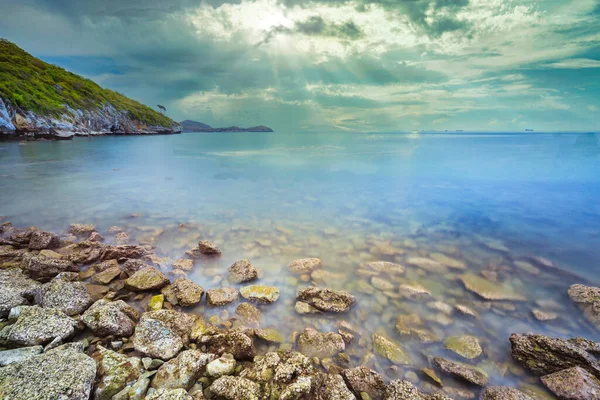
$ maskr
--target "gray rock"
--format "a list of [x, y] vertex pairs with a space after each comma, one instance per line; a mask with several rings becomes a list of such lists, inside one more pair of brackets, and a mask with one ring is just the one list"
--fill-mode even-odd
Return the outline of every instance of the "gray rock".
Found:
[[320, 358], [331, 357], [345, 350], [345, 343], [343, 340], [342, 336], [334, 332], [322, 333], [312, 328], [306, 328], [298, 337], [298, 348], [301, 353], [311, 357], [318, 357]]
[[569, 368], [579, 366], [585, 369], [597, 377], [600, 377], [600, 365], [596, 359], [583, 348], [569, 341], [557, 338], [551, 338], [547, 336], [534, 334], [512, 334], [510, 337], [513, 358], [523, 364], [524, 367], [539, 375], [545, 375]]
[[202, 336], [200, 339], [200, 343], [206, 346], [208, 352], [219, 355], [219, 356], [227, 353], [233, 355], [235, 359], [244, 360], [250, 360], [254, 358], [256, 352], [253, 339], [242, 330], [232, 330], [210, 336]]
[[488, 376], [484, 371], [471, 365], [450, 361], [440, 357], [436, 357], [434, 360], [434, 364], [443, 372], [450, 375], [466, 380], [466, 381], [479, 386], [486, 386], [488, 382]]
[[129, 383], [134, 382], [139, 378], [141, 371], [141, 363], [139, 359], [127, 357], [127, 356], [107, 349], [99, 345], [97, 351], [93, 353], [91, 357], [97, 362], [97, 371], [94, 396], [94, 400], [109, 400], [123, 389]]
[[426, 400], [426, 397], [410, 382], [403, 380], [393, 380], [387, 387], [385, 391], [384, 398], [386, 400]]
[[194, 400], [184, 389], [160, 389], [151, 393], [146, 396], [145, 400]]
[[315, 399], [320, 400], [355, 400], [356, 396], [348, 388], [341, 375], [337, 374], [326, 374], [320, 373], [320, 383], [315, 391]]
[[170, 310], [158, 310], [144, 313], [135, 329], [133, 343], [136, 350], [151, 357], [166, 360], [173, 358], [182, 348], [185, 344], [189, 343], [189, 338], [195, 319], [194, 317], [189, 315]]
[[21, 305], [28, 305], [29, 303], [28, 299], [32, 299], [36, 291], [41, 285], [41, 284], [29, 278], [19, 269], [8, 269], [4, 270], [0, 270], [0, 318], [5, 318], [9, 313], [12, 308]]
[[135, 274], [135, 273], [148, 267], [153, 267], [142, 260], [136, 259], [128, 259], [128, 260], [124, 262], [121, 268], [127, 275], [127, 276], [131, 276]]
[[296, 400], [300, 399], [305, 398], [309, 395], [312, 389], [313, 379], [309, 376], [300, 376], [297, 380], [286, 387], [282, 392], [279, 398], [281, 400]]
[[220, 396], [228, 400], [259, 400], [261, 396], [260, 386], [256, 383], [246, 378], [229, 376], [223, 376], [214, 381], [209, 388], [210, 392], [218, 396]]
[[89, 357], [68, 347], [56, 349], [20, 362], [16, 362], [0, 369], [0, 397], [12, 400], [88, 400], [96, 372], [96, 363]]
[[600, 328], [600, 288], [596, 287], [587, 286], [580, 284], [571, 285], [568, 291], [568, 295], [572, 301], [578, 303], [582, 308], [585, 316], [591, 323]]
[[355, 297], [346, 292], [327, 289], [323, 289], [315, 287], [308, 287], [297, 292], [297, 300], [308, 304], [318, 310], [326, 312], [332, 312], [339, 313], [348, 311], [355, 303]]
[[77, 322], [60, 310], [42, 308], [37, 306], [20, 306], [18, 317], [15, 323], [4, 328], [0, 333], [0, 341], [4, 341], [13, 346], [25, 346], [44, 345], [58, 339], [62, 341], [72, 336], [75, 332]]
[[117, 337], [132, 336], [135, 326], [135, 322], [139, 317], [138, 312], [122, 300], [118, 300], [112, 302], [104, 299], [100, 299], [93, 304], [82, 316], [82, 320], [87, 327], [95, 334], [102, 337], [110, 335]]
[[198, 379], [204, 372], [208, 363], [215, 359], [216, 355], [204, 353], [198, 350], [187, 350], [182, 352], [175, 358], [170, 360], [162, 365], [158, 370], [152, 382], [151, 387], [158, 389], [176, 389], [180, 388], [189, 391]]
[[534, 400], [533, 398], [526, 394], [516, 389], [508, 387], [502, 386], [490, 386], [483, 390], [480, 396], [480, 400]]
[[236, 366], [236, 362], [234, 358], [230, 356], [230, 357], [223, 356], [208, 363], [206, 369], [207, 376], [217, 378], [226, 375], [231, 375], [235, 370]]
[[62, 311], [71, 316], [80, 314], [86, 310], [93, 302], [93, 300], [85, 285], [81, 282], [72, 282], [73, 277], [66, 274], [60, 274], [50, 282], [45, 284], [35, 292], [35, 302], [43, 308], [54, 308]]
[[161, 292], [169, 302], [174, 305], [191, 306], [198, 304], [201, 300], [204, 293], [204, 289], [187, 278], [178, 278], [172, 283], [161, 290]]
[[8, 365], [15, 362], [19, 362], [25, 360], [34, 356], [42, 353], [44, 347], [40, 346], [33, 346], [31, 347], [27, 347], [9, 350], [0, 351], [0, 367]]
[[228, 269], [228, 279], [230, 283], [235, 284], [243, 283], [252, 281], [258, 279], [258, 270], [251, 264], [249, 260], [244, 259], [237, 261], [231, 265]]
[[239, 292], [234, 288], [220, 288], [218, 289], [211, 289], [206, 292], [207, 302], [211, 306], [220, 306], [225, 305], [237, 300], [239, 297]]
[[302, 259], [298, 259], [293, 261], [289, 266], [290, 271], [294, 273], [301, 274], [308, 274], [317, 269], [321, 267], [322, 263], [319, 258], [306, 258]]
[[60, 246], [60, 238], [56, 235], [52, 233], [43, 231], [34, 231], [31, 235], [28, 245], [29, 249], [33, 250], [54, 249]]
[[41, 254], [35, 255], [31, 253], [26, 253], [23, 257], [21, 267], [28, 275], [34, 279], [38, 279], [51, 278], [63, 272], [77, 272], [78, 270], [72, 262], [68, 260], [48, 257]]
[[344, 370], [342, 374], [350, 389], [359, 397], [361, 392], [367, 393], [372, 399], [380, 399], [383, 397], [386, 387], [385, 383], [378, 373], [364, 366]]
[[541, 377], [541, 379], [545, 386], [559, 398], [567, 400], [596, 400], [600, 399], [600, 380], [586, 370], [580, 367], [573, 367]]

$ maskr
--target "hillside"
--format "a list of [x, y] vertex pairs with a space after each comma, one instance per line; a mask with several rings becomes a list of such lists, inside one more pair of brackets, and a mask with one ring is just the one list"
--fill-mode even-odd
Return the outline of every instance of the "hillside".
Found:
[[178, 133], [180, 129], [179, 125], [169, 118], [138, 102], [116, 92], [103, 88], [91, 81], [34, 57], [6, 39], [0, 39], [0, 134], [9, 135], [40, 135], [66, 137], [76, 134], [139, 134]]
[[183, 130], [187, 132], [273, 132], [273, 130], [266, 126], [258, 126], [247, 128], [242, 128], [235, 126], [219, 128], [214, 128], [206, 124], [200, 122], [189, 120], [185, 120], [180, 123]]

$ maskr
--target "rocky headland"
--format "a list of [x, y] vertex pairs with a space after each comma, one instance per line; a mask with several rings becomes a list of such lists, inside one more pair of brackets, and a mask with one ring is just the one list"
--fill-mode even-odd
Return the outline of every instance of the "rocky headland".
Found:
[[185, 120], [180, 123], [183, 130], [187, 132], [253, 132], [273, 132], [273, 129], [266, 126], [256, 126], [247, 128], [243, 128], [235, 126], [216, 128], [214, 128], [206, 124], [200, 122], [189, 120]]
[[[93, 225], [74, 224], [60, 235], [33, 227], [17, 229], [9, 221], [0, 225], [0, 397], [13, 400], [58, 399], [68, 400], [109, 399], [197, 400], [202, 399], [333, 399], [436, 400], [452, 399], [521, 400], [557, 398], [579, 400], [600, 398], [600, 343], [580, 337], [563, 339], [540, 334], [517, 332], [506, 338], [506, 345], [481, 340], [475, 335], [448, 336], [443, 340], [444, 352], [432, 346], [425, 367], [412, 358], [406, 345], [391, 336], [374, 332], [371, 338], [362, 336], [362, 328], [350, 322], [349, 313], [360, 312], [361, 305], [353, 293], [308, 284], [300, 288], [292, 299], [283, 299], [294, 306], [288, 311], [307, 316], [336, 315], [335, 331], [298, 326], [289, 338], [264, 323], [264, 315], [282, 299], [278, 287], [261, 284], [263, 272], [249, 260], [239, 260], [221, 271], [226, 280], [214, 287], [202, 288], [186, 276], [209, 260], [219, 259], [225, 250], [205, 239], [174, 261], [161, 256], [153, 246], [131, 244], [125, 232], [115, 225], [102, 235]], [[385, 261], [368, 262], [361, 270], [371, 283], [360, 287], [372, 287], [406, 302], [423, 301], [446, 316], [455, 315], [479, 321], [479, 313], [467, 305], [448, 306], [417, 284], [396, 285], [380, 274], [406, 274], [405, 266]], [[500, 285], [488, 285], [485, 277], [464, 272], [461, 279], [468, 290], [509, 310], [525, 298]], [[565, 294], [592, 326], [600, 326], [600, 288], [574, 283]], [[510, 355], [516, 364], [505, 370], [498, 361], [493, 368], [521, 377], [524, 384], [518, 388], [498, 385], [475, 361], [484, 354], [494, 354], [500, 359]], [[400, 337], [412, 336], [427, 344], [441, 341], [417, 315], [398, 315], [396, 331]], [[325, 274], [320, 258], [291, 259], [287, 270], [305, 282]], [[430, 270], [465, 269], [459, 260], [438, 253], [434, 258], [411, 258], [410, 263]], [[209, 318], [191, 308], [203, 304], [212, 309], [238, 304], [233, 315], [224, 310]], [[389, 380], [371, 368], [375, 360], [387, 363], [386, 375], [396, 375], [405, 368], [404, 378]], [[532, 313], [538, 321], [555, 320], [558, 316], [538, 309]], [[357, 360], [355, 349], [367, 347], [368, 356]], [[541, 392], [529, 384], [538, 380], [549, 392]], [[532, 270], [533, 264], [520, 266]], [[460, 382], [459, 389], [450, 382]]]

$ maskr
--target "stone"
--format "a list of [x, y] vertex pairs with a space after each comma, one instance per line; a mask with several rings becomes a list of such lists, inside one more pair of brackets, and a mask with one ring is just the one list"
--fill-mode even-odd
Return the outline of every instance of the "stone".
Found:
[[96, 229], [95, 225], [91, 224], [81, 224], [77, 223], [75, 224], [71, 224], [69, 228], [68, 232], [76, 236], [83, 237], [88, 237], [91, 233], [95, 231]]
[[220, 306], [228, 304], [235, 301], [239, 298], [239, 292], [234, 288], [221, 288], [217, 289], [213, 289], [207, 290], [206, 295], [207, 303], [211, 306]]
[[596, 287], [587, 286], [579, 284], [571, 285], [568, 291], [569, 298], [574, 302], [579, 304], [583, 308], [584, 315], [588, 320], [598, 328], [600, 328], [600, 288]]
[[289, 266], [289, 270], [294, 273], [299, 274], [305, 274], [310, 273], [315, 270], [321, 268], [322, 263], [319, 258], [305, 258], [303, 259], [298, 259], [293, 261]]
[[258, 279], [258, 270], [251, 264], [249, 260], [243, 260], [237, 261], [231, 265], [228, 269], [228, 279], [230, 283], [235, 284], [243, 283], [252, 281]]
[[115, 259], [112, 259], [108, 260], [102, 261], [94, 265], [93, 268], [96, 272], [101, 272], [115, 267], [120, 269], [118, 261]]
[[145, 246], [125, 245], [108, 245], [104, 246], [101, 258], [103, 260], [115, 259], [119, 260], [126, 259], [138, 259], [151, 252], [150, 248]]
[[384, 400], [428, 400], [411, 382], [404, 380], [393, 380], [386, 388], [384, 396]]
[[0, 333], [0, 342], [4, 341], [13, 346], [25, 346], [44, 345], [56, 340], [63, 341], [74, 335], [77, 322], [60, 310], [42, 308], [38, 306], [20, 306], [18, 317], [15, 323], [4, 328]]
[[146, 310], [149, 311], [154, 311], [162, 309], [164, 304], [165, 296], [162, 294], [158, 295], [156, 295], [151, 297], [147, 305]]
[[226, 353], [233, 355], [234, 359], [245, 360], [252, 360], [256, 352], [252, 338], [242, 330], [230, 330], [228, 331], [210, 336], [202, 336], [200, 339], [200, 343], [206, 346], [207, 351], [220, 356]]
[[323, 289], [316, 287], [308, 287], [297, 292], [296, 299], [299, 301], [303, 302], [320, 311], [338, 313], [347, 312], [356, 302], [356, 298], [347, 292], [328, 289]]
[[366, 393], [373, 399], [381, 399], [385, 392], [386, 386], [380, 375], [376, 372], [364, 366], [343, 370], [342, 375], [350, 388], [356, 395], [360, 396], [361, 393]]
[[297, 313], [302, 315], [307, 314], [317, 314], [321, 313], [321, 311], [317, 309], [306, 303], [297, 301], [295, 304], [295, 310]]
[[418, 267], [428, 272], [433, 273], [443, 273], [447, 272], [447, 268], [441, 263], [432, 259], [421, 257], [409, 257], [406, 261], [407, 263]]
[[98, 346], [97, 350], [90, 356], [96, 361], [97, 369], [94, 398], [96, 400], [110, 400], [125, 387], [128, 383], [136, 381], [139, 377], [141, 372], [141, 364], [139, 359], [135, 358], [131, 358], [100, 346]]
[[459, 278], [468, 290], [487, 300], [501, 300], [524, 301], [528, 300], [525, 296], [504, 285], [493, 282], [472, 273], [468, 273], [460, 276]]
[[482, 349], [477, 338], [469, 335], [464, 335], [462, 336], [455, 336], [449, 337], [444, 340], [444, 344], [446, 348], [452, 351], [462, 357], [469, 359], [473, 359], [479, 357], [482, 353]]
[[246, 378], [229, 376], [222, 376], [213, 382], [209, 388], [210, 392], [217, 396], [220, 396], [227, 400], [259, 400], [261, 396], [260, 386], [256, 383]]
[[20, 362], [37, 355], [42, 353], [44, 347], [40, 346], [33, 346], [31, 347], [26, 347], [8, 350], [0, 351], [0, 367], [3, 367], [12, 363], [16, 362]]
[[234, 374], [233, 373], [236, 367], [236, 360], [232, 357], [227, 357], [223, 356], [210, 362], [206, 367], [206, 371], [207, 375], [214, 378], [218, 378], [222, 376]]
[[76, 272], [78, 271], [74, 264], [70, 260], [52, 258], [40, 254], [35, 256], [31, 253], [26, 253], [23, 257], [22, 268], [31, 278], [36, 279], [52, 278], [63, 272]]
[[581, 367], [573, 367], [540, 377], [545, 386], [560, 399], [577, 400], [596, 400], [600, 399], [600, 380]]
[[135, 273], [144, 269], [152, 266], [146, 263], [145, 261], [137, 259], [127, 259], [123, 264], [121, 268], [125, 273], [126, 275], [130, 277], [135, 274]]
[[97, 242], [104, 242], [105, 239], [102, 235], [97, 232], [92, 232], [87, 240]]
[[465, 262], [461, 260], [448, 256], [442, 253], [432, 253], [429, 255], [433, 260], [453, 269], [460, 270], [466, 270], [467, 266]]
[[197, 350], [185, 350], [172, 359], [160, 366], [150, 386], [157, 389], [165, 388], [166, 389], [176, 389], [181, 388], [187, 391], [191, 389], [201, 375], [205, 372], [207, 364], [217, 357], [212, 354], [207, 354]]
[[312, 387], [312, 377], [306, 376], [300, 376], [297, 380], [286, 387], [282, 392], [279, 398], [281, 400], [296, 400], [301, 399], [309, 395], [311, 391]]
[[432, 369], [428, 368], [423, 368], [421, 371], [422, 373], [435, 383], [440, 386], [444, 386], [443, 382]]
[[320, 373], [320, 383], [315, 391], [315, 400], [356, 400], [356, 396], [349, 390], [342, 376], [338, 374], [326, 374]]
[[194, 265], [193, 260], [189, 259], [178, 259], [172, 262], [172, 269], [179, 269], [185, 271], [192, 271], [194, 267]]
[[145, 400], [195, 400], [183, 389], [160, 389], [148, 394], [145, 398]]
[[392, 283], [387, 279], [382, 278], [375, 276], [371, 278], [371, 285], [377, 289], [383, 291], [392, 291], [394, 288], [394, 284]]
[[222, 254], [222, 253], [218, 246], [208, 241], [199, 241], [197, 247], [185, 253], [193, 258], [199, 258], [202, 256], [217, 256]]
[[331, 357], [345, 350], [345, 342], [340, 334], [332, 332], [322, 333], [312, 328], [306, 328], [298, 337], [298, 349], [301, 353], [310, 357], [318, 357], [320, 358]]
[[86, 240], [81, 242], [80, 242], [61, 249], [61, 252], [65, 254], [67, 260], [77, 265], [82, 265], [91, 264], [97, 261], [101, 256], [103, 249], [102, 243]]
[[471, 365], [450, 361], [440, 357], [435, 357], [433, 361], [437, 368], [438, 368], [443, 372], [447, 374], [467, 381], [475, 385], [481, 386], [483, 387], [487, 385], [489, 379], [485, 371]]
[[243, 323], [247, 326], [256, 328], [259, 326], [261, 318], [261, 314], [259, 310], [253, 305], [249, 303], [243, 303], [239, 304], [235, 311]]
[[96, 372], [96, 364], [92, 358], [69, 347], [61, 347], [55, 349], [19, 362], [15, 362], [0, 369], [0, 397], [9, 400], [31, 400], [35, 399], [46, 400], [54, 399], [67, 400], [89, 400]]
[[480, 396], [480, 400], [534, 400], [533, 398], [526, 394], [516, 389], [508, 387], [502, 386], [489, 386], [483, 390]]
[[160, 289], [169, 284], [169, 280], [166, 275], [154, 267], [150, 266], [136, 272], [125, 281], [125, 286], [129, 289], [135, 291], [144, 291]]
[[424, 287], [420, 284], [416, 283], [405, 283], [400, 285], [398, 291], [401, 296], [405, 298], [412, 299], [416, 300], [427, 299], [431, 297], [431, 293]]
[[60, 245], [60, 238], [56, 235], [52, 233], [43, 231], [36, 231], [31, 234], [28, 246], [30, 250], [57, 249]]
[[579, 366], [586, 370], [596, 377], [600, 377], [600, 365], [596, 359], [583, 348], [572, 342], [566, 340], [535, 334], [511, 334], [510, 339], [512, 350], [512, 355], [515, 360], [520, 362], [524, 367], [539, 375], [547, 375], [565, 369]]
[[373, 261], [375, 262], [370, 262], [366, 264], [367, 268], [377, 272], [383, 272], [394, 275], [400, 275], [405, 273], [405, 267], [399, 264], [385, 261]]
[[71, 316], [83, 313], [93, 302], [93, 300], [86, 286], [81, 282], [72, 282], [73, 277], [67, 276], [60, 274], [50, 282], [45, 284], [36, 291], [35, 298], [35, 302], [43, 308], [54, 308], [62, 311], [67, 315]]
[[240, 288], [240, 293], [246, 300], [262, 303], [271, 303], [275, 302], [279, 298], [280, 292], [276, 287], [261, 285], [252, 285], [244, 287]]
[[405, 351], [400, 344], [379, 334], [374, 334], [373, 337], [374, 349], [376, 353], [392, 362], [392, 363], [402, 365], [408, 365], [412, 363], [411, 357]]
[[106, 269], [100, 272], [96, 273], [91, 277], [91, 282], [101, 284], [107, 285], [121, 274], [121, 270], [117, 263], [117, 265]]
[[533, 308], [532, 313], [537, 320], [542, 322], [554, 320], [558, 318], [558, 314], [554, 312], [549, 311], [545, 311], [538, 309], [534, 309]]
[[283, 343], [285, 340], [284, 336], [276, 329], [272, 328], [263, 328], [261, 329], [255, 329], [254, 332], [255, 336], [261, 339], [270, 343]]
[[204, 289], [187, 278], [179, 278], [161, 290], [161, 292], [172, 305], [180, 305], [186, 307], [195, 305], [199, 303], [204, 293]]
[[37, 290], [42, 285], [39, 283], [29, 278], [19, 269], [14, 268], [12, 269], [0, 269], [0, 319], [7, 317], [12, 308], [21, 305], [30, 305], [28, 299], [32, 299]]
[[159, 358], [163, 360], [168, 360], [176, 356], [179, 352], [189, 341], [189, 336], [195, 321], [195, 317], [183, 313], [179, 313], [174, 310], [162, 310], [152, 311], [143, 313], [141, 319], [136, 327], [133, 339], [133, 343], [135, 350], [154, 358]]
[[96, 335], [102, 337], [111, 335], [117, 337], [127, 337], [133, 334], [136, 322], [139, 318], [139, 313], [133, 308], [123, 301], [119, 300], [112, 302], [104, 299], [100, 299], [90, 306], [82, 316], [81, 321]]
[[479, 319], [479, 317], [478, 313], [471, 308], [467, 306], [463, 305], [455, 305], [455, 310], [462, 315], [474, 318]]

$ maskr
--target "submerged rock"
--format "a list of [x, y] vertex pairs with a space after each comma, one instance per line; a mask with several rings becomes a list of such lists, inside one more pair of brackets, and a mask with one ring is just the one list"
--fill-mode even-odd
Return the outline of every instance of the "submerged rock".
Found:
[[260, 285], [250, 285], [240, 289], [240, 294], [246, 299], [251, 301], [255, 301], [261, 303], [271, 303], [275, 302], [279, 298], [280, 292], [276, 287]]
[[344, 291], [340, 291], [328, 289], [323, 289], [316, 287], [308, 287], [297, 292], [297, 300], [305, 303], [320, 311], [327, 312], [341, 313], [347, 311], [355, 304], [356, 300], [354, 296]]
[[197, 350], [187, 350], [182, 352], [175, 358], [170, 360], [162, 365], [158, 370], [152, 382], [151, 387], [158, 389], [164, 388], [167, 389], [176, 389], [181, 388], [187, 391], [191, 389], [198, 379], [204, 372], [208, 363], [217, 357], [212, 354], [207, 354]]
[[93, 359], [84, 354], [76, 351], [71, 347], [61, 347], [22, 361], [13, 363], [0, 369], [0, 397], [13, 400], [53, 399], [68, 400], [88, 400], [96, 373], [96, 364]]
[[231, 330], [222, 333], [210, 336], [202, 336], [200, 339], [200, 343], [206, 346], [207, 351], [220, 356], [226, 353], [233, 355], [234, 359], [245, 360], [251, 360], [256, 354], [253, 338], [241, 330]]
[[138, 351], [151, 357], [166, 360], [173, 358], [189, 341], [189, 336], [193, 327], [195, 318], [189, 315], [170, 310], [159, 310], [144, 313], [135, 329], [135, 333], [133, 339], [134, 348]]
[[319, 258], [306, 258], [302, 259], [298, 259], [293, 261], [289, 266], [290, 271], [294, 273], [301, 274], [309, 274], [313, 271], [321, 267], [322, 263]]
[[243, 283], [252, 281], [258, 279], [258, 270], [251, 264], [249, 260], [238, 260], [228, 268], [228, 279], [230, 283], [235, 284]]
[[443, 372], [452, 376], [466, 380], [466, 381], [479, 386], [486, 386], [488, 382], [488, 377], [485, 371], [471, 365], [450, 361], [440, 357], [436, 357], [434, 360], [434, 364]]
[[261, 318], [261, 312], [253, 305], [249, 303], [240, 303], [236, 309], [236, 313], [240, 318], [245, 325], [251, 327], [257, 328], [259, 326]]
[[96, 231], [96, 229], [95, 225], [91, 224], [82, 224], [76, 223], [70, 225], [68, 232], [74, 235], [82, 237], [88, 237], [91, 233]]
[[16, 322], [12, 325], [6, 326], [0, 333], [0, 342], [4, 341], [13, 346], [23, 346], [44, 345], [56, 340], [62, 341], [74, 335], [77, 322], [60, 310], [42, 308], [38, 306], [20, 306]]
[[400, 275], [405, 273], [405, 267], [399, 264], [386, 261], [373, 261], [375, 262], [370, 262], [366, 264], [367, 268], [377, 272], [383, 272], [394, 275]]
[[378, 334], [374, 334], [373, 339], [374, 349], [376, 353], [395, 364], [406, 365], [413, 363], [411, 357], [405, 351], [400, 344], [387, 338], [383, 336]]
[[600, 378], [600, 365], [596, 359], [583, 348], [572, 342], [566, 340], [535, 334], [512, 334], [510, 337], [513, 358], [521, 363], [526, 368], [539, 375], [547, 375], [565, 369], [579, 366], [586, 370], [595, 376]]
[[156, 268], [150, 266], [136, 272], [125, 281], [125, 286], [129, 289], [135, 291], [143, 291], [160, 289], [169, 284], [169, 279], [160, 271]]
[[541, 379], [545, 386], [560, 399], [577, 400], [595, 400], [600, 399], [600, 380], [581, 367], [575, 367], [563, 370], [541, 377]]
[[132, 336], [139, 315], [137, 311], [122, 300], [118, 300], [113, 302], [103, 299], [97, 301], [83, 314], [81, 319], [88, 328], [95, 334], [102, 337], [110, 335], [117, 337]]
[[228, 304], [235, 301], [239, 298], [239, 292], [234, 288], [221, 288], [217, 289], [211, 289], [207, 290], [206, 295], [207, 303], [211, 306], [220, 306]]
[[371, 398], [376, 400], [382, 398], [385, 392], [386, 386], [383, 380], [378, 373], [364, 366], [343, 370], [342, 375], [350, 388], [356, 395], [360, 396], [361, 393], [367, 393]]
[[45, 284], [36, 291], [35, 300], [37, 304], [44, 308], [52, 308], [60, 310], [71, 316], [81, 314], [94, 302], [86, 286], [81, 282], [74, 282], [71, 280], [79, 278], [76, 274], [73, 276], [64, 273], [59, 275], [50, 282]]
[[41, 284], [29, 278], [19, 269], [14, 269], [0, 270], [0, 319], [7, 317], [12, 308], [21, 305], [29, 305], [28, 299], [31, 299]]
[[141, 364], [139, 359], [135, 358], [131, 358], [100, 346], [91, 356], [97, 362], [97, 371], [94, 398], [96, 400], [110, 400], [125, 387], [128, 383], [133, 382], [139, 378], [141, 370]]
[[194, 267], [194, 263], [193, 260], [189, 259], [178, 259], [172, 262], [172, 269], [180, 269], [180, 270], [188, 272], [188, 271], [192, 271]]
[[478, 357], [482, 354], [482, 350], [480, 345], [478, 339], [472, 336], [468, 335], [462, 336], [455, 336], [449, 337], [445, 339], [444, 344], [446, 348], [463, 357], [469, 359], [473, 359]]
[[210, 391], [215, 395], [220, 396], [228, 400], [259, 400], [261, 397], [261, 393], [260, 386], [256, 383], [246, 378], [229, 376], [222, 376], [213, 382], [209, 388]]
[[516, 389], [508, 387], [502, 386], [489, 386], [483, 390], [480, 396], [480, 400], [534, 400], [533, 398], [526, 394]]
[[193, 258], [199, 258], [203, 256], [216, 256], [221, 255], [221, 251], [217, 245], [208, 241], [200, 241], [197, 247], [186, 252], [186, 256], [187, 255]]
[[169, 302], [174, 305], [180, 305], [186, 307], [195, 305], [199, 303], [204, 293], [204, 289], [187, 278], [178, 278], [172, 283], [161, 290], [161, 292]]
[[307, 328], [298, 336], [298, 350], [307, 356], [320, 358], [331, 357], [345, 350], [345, 343], [341, 335], [332, 332], [322, 333], [312, 328]]
[[433, 273], [443, 273], [447, 272], [447, 268], [441, 263], [432, 259], [421, 257], [411, 257], [406, 260], [407, 263], [418, 267], [428, 272]]
[[522, 301], [526, 301], [527, 298], [513, 289], [503, 285], [488, 280], [472, 273], [468, 273], [460, 276], [459, 278], [468, 290], [473, 292], [486, 300], [503, 300]]

